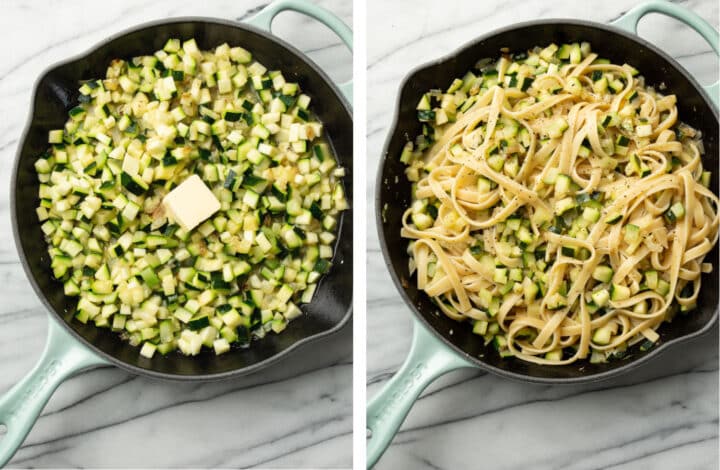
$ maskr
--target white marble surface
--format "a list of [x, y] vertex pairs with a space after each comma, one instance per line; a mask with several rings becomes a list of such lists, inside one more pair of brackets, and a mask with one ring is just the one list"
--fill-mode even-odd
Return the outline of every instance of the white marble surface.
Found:
[[[11, 467], [112, 467], [117, 468], [204, 467], [347, 468], [352, 465], [352, 396], [351, 331], [350, 327], [332, 339], [311, 347], [312, 353], [301, 360], [292, 359], [251, 377], [212, 384], [163, 383], [134, 376], [115, 368], [98, 369], [78, 375], [61, 386], [12, 462]], [[193, 15], [237, 19], [266, 4], [268, 0], [184, 0], [126, 1], [119, 2], [2, 0], [0, 19], [0, 43], [5, 45], [0, 55], [0, 185], [0, 242], [0, 394], [9, 388], [33, 366], [45, 341], [47, 314], [35, 297], [19, 263], [11, 236], [8, 189], [11, 169], [19, 136], [28, 112], [32, 84], [46, 66], [84, 51], [109, 35], [139, 23], [162, 18]], [[350, 78], [352, 71], [351, 55], [331, 32], [314, 21], [293, 13], [279, 15], [273, 31], [302, 49], [340, 82]], [[319, 2], [335, 12], [348, 24], [352, 24], [352, 1], [323, 0]]]
[[[663, 356], [641, 371], [616, 382], [567, 387], [526, 385], [471, 371], [452, 372], [429, 388], [415, 405], [401, 431], [376, 468], [380, 470], [412, 468], [416, 470], [474, 468], [551, 470], [632, 469], [718, 469], [718, 338], [716, 333], [675, 351], [675, 357]], [[499, 0], [477, 1], [374, 1], [368, 5], [368, 24], [372, 31], [368, 48], [368, 201], [374, 199], [374, 176], [392, 114], [400, 81], [412, 67], [447, 54], [478, 35], [512, 23], [539, 18], [570, 17], [609, 22], [638, 2], [628, 0], [591, 2], [570, 0], [505, 2]], [[368, 229], [368, 341], [368, 397], [372, 397], [402, 363], [409, 347], [412, 316], [401, 300], [384, 268], [375, 229]], [[653, 15], [641, 21], [640, 34], [670, 53], [707, 85], [717, 79], [718, 61], [700, 37], [674, 21]], [[680, 1], [718, 27], [718, 0]], [[368, 203], [368, 220], [374, 220], [373, 203]]]

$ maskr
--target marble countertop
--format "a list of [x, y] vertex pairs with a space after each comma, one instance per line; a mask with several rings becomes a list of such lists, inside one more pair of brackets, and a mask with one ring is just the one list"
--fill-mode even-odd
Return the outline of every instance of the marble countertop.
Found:
[[[112, 467], [116, 468], [205, 467], [343, 468], [352, 467], [352, 332], [349, 326], [332, 338], [308, 346], [307, 356], [291, 358], [248, 378], [205, 384], [165, 383], [137, 377], [116, 368], [95, 369], [81, 374], [61, 385], [21, 448], [10, 463], [10, 467]], [[222, 0], [204, 1], [174, 0], [102, 2], [86, 0], [70, 1], [4, 1], [0, 21], [0, 43], [5, 44], [0, 63], [0, 188], [0, 245], [0, 394], [8, 389], [33, 367], [45, 342], [47, 315], [26, 279], [17, 256], [11, 234], [8, 191], [11, 169], [19, 136], [27, 118], [32, 84], [48, 65], [85, 51], [106, 37], [134, 25], [155, 19], [195, 15], [238, 20], [260, 9], [268, 0]], [[300, 14], [283, 13], [275, 21], [274, 32], [307, 53], [337, 81], [347, 80], [352, 74], [351, 55], [330, 31]], [[321, 0], [321, 4], [336, 12], [347, 24], [352, 24], [352, 1]]]
[[[452, 372], [431, 386], [417, 402], [398, 435], [376, 468], [425, 470], [473, 468], [553, 470], [718, 468], [718, 337], [716, 332], [663, 356], [636, 373], [614, 382], [580, 386], [544, 386], [523, 384], [472, 371]], [[567, 17], [609, 22], [638, 2], [628, 0], [592, 2], [578, 2], [573, 0], [500, 2], [432, 1], [370, 2], [367, 23], [374, 28], [368, 48], [368, 201], [374, 200], [374, 177], [392, 115], [400, 80], [415, 66], [447, 54], [477, 36], [503, 26], [538, 18]], [[398, 295], [384, 267], [374, 226], [368, 229], [367, 358], [368, 397], [372, 397], [400, 366], [409, 348], [412, 327], [411, 314]], [[705, 85], [717, 79], [718, 62], [708, 45], [697, 34], [673, 20], [653, 15], [640, 22], [640, 34], [675, 57]], [[679, 1], [718, 27], [718, 3], [714, 0]], [[368, 203], [368, 220], [374, 220], [373, 203]]]

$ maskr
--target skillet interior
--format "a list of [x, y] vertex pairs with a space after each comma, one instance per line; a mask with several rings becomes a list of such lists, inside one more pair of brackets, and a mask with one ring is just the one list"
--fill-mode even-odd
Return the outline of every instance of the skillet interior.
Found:
[[718, 304], [718, 273], [718, 247], [714, 248], [705, 260], [714, 264], [713, 273], [704, 275], [698, 309], [685, 316], [680, 315], [671, 323], [666, 323], [660, 328], [661, 344], [646, 353], [632, 347], [624, 359], [604, 364], [577, 363], [564, 366], [544, 367], [514, 359], [501, 359], [491, 346], [484, 347], [480, 338], [472, 333], [468, 325], [458, 323], [444, 316], [423, 292], [418, 291], [414, 278], [409, 277], [406, 250], [408, 240], [400, 238], [401, 216], [410, 203], [410, 185], [404, 175], [404, 166], [398, 159], [404, 144], [422, 131], [416, 117], [416, 105], [423, 93], [432, 88], [446, 89], [452, 79], [464, 75], [481, 57], [499, 57], [500, 48], [507, 46], [512, 53], [538, 46], [544, 46], [552, 42], [559, 43], [589, 41], [596, 52], [616, 63], [628, 63], [636, 67], [645, 78], [647, 84], [657, 86], [664, 82], [668, 91], [677, 95], [679, 115], [684, 122], [702, 131], [705, 148], [703, 165], [712, 171], [711, 189], [718, 194], [718, 112], [710, 105], [694, 79], [671, 58], [640, 38], [600, 24], [568, 20], [545, 20], [520, 24], [500, 30], [465, 46], [451, 56], [421, 67], [410, 74], [401, 87], [396, 113], [396, 120], [386, 143], [383, 160], [379, 169], [376, 205], [378, 230], [387, 266], [398, 289], [417, 317], [433, 330], [448, 346], [467, 356], [482, 368], [517, 379], [542, 382], [576, 382], [602, 379], [638, 365], [646, 358], [656, 354], [674, 341], [707, 331], [717, 318]]
[[182, 19], [151, 23], [111, 38], [87, 54], [50, 68], [42, 75], [36, 85], [30, 124], [19, 148], [11, 193], [12, 211], [16, 241], [27, 273], [37, 293], [46, 305], [74, 335], [115, 363], [134, 372], [164, 378], [211, 379], [248, 373], [267, 364], [304, 342], [337, 331], [351, 315], [352, 297], [352, 211], [346, 211], [339, 224], [339, 235], [332, 269], [323, 279], [312, 303], [303, 307], [306, 315], [290, 323], [281, 335], [270, 334], [247, 349], [235, 349], [219, 357], [207, 349], [197, 357], [189, 358], [179, 354], [157, 355], [150, 360], [138, 355], [139, 349], [123, 341], [113, 332], [72, 321], [76, 300], [64, 296], [61, 283], [52, 280], [47, 249], [34, 212], [38, 204], [38, 184], [33, 165], [36, 158], [47, 149], [47, 134], [50, 129], [62, 128], [67, 118], [67, 111], [77, 103], [78, 81], [104, 76], [109, 62], [115, 58], [128, 58], [161, 49], [169, 37], [196, 38], [200, 48], [206, 50], [224, 42], [245, 47], [261, 62], [269, 68], [282, 70], [289, 81], [298, 81], [301, 87], [312, 99], [312, 106], [325, 126], [327, 135], [341, 165], [346, 168], [345, 188], [348, 200], [352, 201], [352, 118], [348, 107], [325, 74], [294, 48], [252, 27], [213, 19]]

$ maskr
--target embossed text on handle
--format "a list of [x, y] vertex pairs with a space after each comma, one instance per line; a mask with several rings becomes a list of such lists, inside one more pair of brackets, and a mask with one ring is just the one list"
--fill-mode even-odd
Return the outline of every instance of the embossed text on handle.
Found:
[[60, 369], [61, 361], [57, 359], [53, 359], [45, 366], [43, 371], [40, 373], [39, 378], [33, 385], [28, 387], [24, 392], [21, 400], [18, 400], [14, 408], [10, 410], [9, 417], [14, 418], [19, 414], [31, 403], [33, 398], [38, 394]]
[[423, 372], [427, 369], [427, 365], [421, 361], [411, 369], [403, 380], [402, 384], [393, 393], [385, 407], [381, 408], [379, 413], [375, 416], [377, 423], [381, 423], [389, 416], [393, 415], [394, 410], [401, 404], [404, 398], [413, 388], [417, 382], [421, 379]]

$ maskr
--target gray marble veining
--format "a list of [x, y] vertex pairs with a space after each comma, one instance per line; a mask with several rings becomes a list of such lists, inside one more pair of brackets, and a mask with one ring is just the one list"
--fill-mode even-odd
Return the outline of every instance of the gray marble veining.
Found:
[[[59, 388], [10, 466], [15, 467], [112, 467], [116, 468], [205, 467], [343, 468], [352, 466], [352, 333], [349, 327], [334, 337], [308, 346], [307, 356], [292, 358], [256, 375], [236, 380], [205, 384], [164, 383], [137, 377], [115, 368], [96, 369], [74, 377]], [[45, 341], [47, 314], [34, 295], [18, 261], [11, 234], [8, 191], [11, 169], [19, 137], [28, 113], [32, 84], [46, 66], [81, 53], [111, 34], [147, 21], [176, 16], [204, 16], [238, 20], [261, 8], [268, 0], [159, 1], [147, 2], [137, 0], [118, 2], [15, 1], [3, 1], [0, 19], [0, 39], [5, 45], [0, 64], [0, 188], [0, 247], [0, 394], [8, 389], [33, 367]], [[351, 55], [333, 34], [313, 20], [294, 13], [278, 15], [273, 31], [305, 52], [336, 80], [343, 81], [351, 77]], [[337, 13], [347, 24], [352, 24], [352, 1], [324, 0], [317, 2]]]
[[[581, 386], [558, 387], [521, 384], [473, 371], [452, 372], [431, 386], [418, 401], [395, 440], [376, 469], [450, 469], [473, 468], [554, 470], [637, 469], [718, 469], [718, 337], [716, 332], [659, 358], [645, 368], [613, 382]], [[627, 0], [580, 2], [570, 0], [505, 2], [498, 0], [475, 2], [446, 0], [441, 2], [404, 0], [389, 2], [371, 1], [368, 7], [368, 26], [373, 29], [368, 47], [368, 173], [367, 192], [369, 202], [374, 199], [376, 168], [392, 116], [400, 81], [413, 67], [448, 54], [475, 37], [505, 25], [538, 18], [579, 18], [603, 22], [611, 21], [638, 2]], [[401, 365], [409, 347], [412, 327], [411, 314], [398, 296], [383, 263], [374, 226], [368, 229], [367, 294], [368, 397], [372, 397]], [[708, 45], [695, 32], [673, 20], [653, 14], [640, 22], [640, 34], [678, 59], [704, 85], [718, 79], [718, 61]], [[713, 0], [679, 1], [718, 27], [718, 2]], [[367, 220], [374, 220], [372, 201], [368, 204]]]

